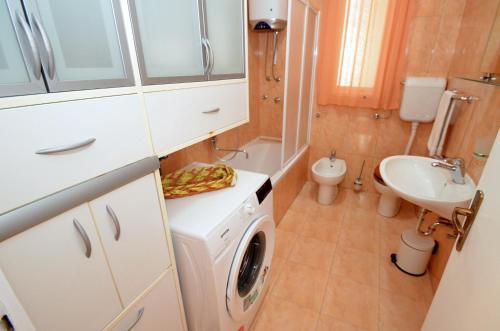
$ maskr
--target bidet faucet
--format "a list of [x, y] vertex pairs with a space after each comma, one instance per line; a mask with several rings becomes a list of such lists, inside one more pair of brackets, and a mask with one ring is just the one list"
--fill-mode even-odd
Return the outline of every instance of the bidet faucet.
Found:
[[448, 170], [452, 172], [453, 182], [457, 184], [465, 184], [465, 180], [464, 177], [465, 173], [464, 164], [464, 160], [461, 158], [444, 158], [442, 162], [437, 161], [431, 163], [431, 166], [443, 168]]
[[336, 158], [336, 150], [332, 150], [329, 158], [331, 162], [335, 162]]

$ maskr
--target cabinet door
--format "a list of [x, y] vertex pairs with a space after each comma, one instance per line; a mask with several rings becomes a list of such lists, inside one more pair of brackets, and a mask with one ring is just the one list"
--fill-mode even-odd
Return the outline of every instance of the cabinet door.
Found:
[[201, 81], [206, 80], [205, 71], [207, 63], [203, 55], [199, 5], [198, 0], [131, 0], [130, 4], [134, 26], [134, 32], [140, 63], [142, 83], [147, 84], [157, 84], [179, 82]]
[[98, 88], [125, 86], [133, 85], [132, 74], [129, 55], [123, 26], [122, 15], [119, 5], [119, 0], [63, 0], [23, 0], [33, 33], [40, 49], [43, 68], [50, 92]]
[[[94, 224], [87, 204], [75, 208], [0, 243], [0, 266], [19, 300], [32, 321], [36, 329], [42, 331], [80, 331], [100, 330], [121, 312], [121, 306]], [[85, 244], [85, 233], [88, 238], [88, 245]], [[75, 224], [79, 224], [82, 227], [78, 230]]]
[[95, 218], [104, 248], [121, 298], [124, 306], [129, 305], [135, 298], [158, 278], [161, 273], [167, 269], [170, 263], [163, 220], [161, 214], [154, 175], [151, 174], [98, 198], [90, 203], [92, 212]]
[[47, 92], [41, 76], [41, 64], [38, 49], [24, 14], [22, 6], [19, 0], [0, 0], [0, 97], [40, 93]]
[[244, 4], [243, 0], [204, 0], [204, 6], [206, 35], [209, 45], [211, 62], [209, 66], [209, 76], [210, 80], [237, 78], [243, 78], [245, 74], [245, 28]]
[[180, 303], [177, 296], [172, 269], [170, 269], [155, 285], [149, 293], [128, 310], [124, 317], [112, 327], [105, 330], [120, 331], [184, 331], [180, 307]]

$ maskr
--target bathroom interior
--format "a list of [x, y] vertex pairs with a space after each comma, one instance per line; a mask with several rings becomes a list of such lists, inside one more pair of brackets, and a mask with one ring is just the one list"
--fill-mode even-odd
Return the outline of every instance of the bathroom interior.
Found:
[[186, 330], [319, 330], [387, 331], [500, 330], [499, 265], [494, 234], [499, 229], [500, 175], [500, 87], [500, 0], [93, 0], [83, 4], [78, 1], [0, 0], [0, 277], [0, 330]]

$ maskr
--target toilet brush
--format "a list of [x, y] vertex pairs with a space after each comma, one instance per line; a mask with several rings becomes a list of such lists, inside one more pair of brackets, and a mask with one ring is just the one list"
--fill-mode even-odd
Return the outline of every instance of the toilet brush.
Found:
[[365, 162], [365, 160], [363, 160], [360, 172], [358, 176], [354, 181], [353, 186], [354, 191], [361, 191], [363, 183], [361, 177], [364, 168]]

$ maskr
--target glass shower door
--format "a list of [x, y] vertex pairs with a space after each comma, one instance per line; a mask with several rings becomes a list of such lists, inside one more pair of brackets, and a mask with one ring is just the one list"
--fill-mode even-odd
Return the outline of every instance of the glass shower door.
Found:
[[45, 93], [46, 89], [41, 74], [41, 66], [40, 59], [38, 55], [39, 50], [35, 44], [31, 31], [24, 15], [21, 3], [17, 0], [8, 1], [0, 0], [0, 97], [41, 93]]
[[40, 50], [45, 77], [51, 92], [110, 87], [127, 86], [133, 85], [133, 80], [128, 49], [123, 28], [122, 14], [119, 5], [119, 0], [23, 0], [32, 30]]
[[288, 32], [287, 39], [288, 43], [287, 66], [287, 74], [285, 86], [284, 122], [283, 133], [282, 156], [282, 167], [290, 162], [297, 153], [297, 140], [299, 121], [301, 102], [301, 77], [303, 57], [303, 46], [305, 18], [307, 6], [301, 1], [297, 0], [290, 1], [291, 10], [290, 21], [288, 24]]
[[317, 13], [309, 7], [307, 11], [307, 17], [305, 29], [304, 51], [302, 84], [301, 103], [297, 143], [298, 151], [308, 143], [309, 137], [310, 120], [313, 97], [314, 68], [315, 60], [317, 17]]

